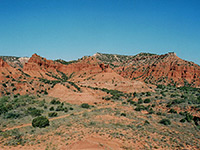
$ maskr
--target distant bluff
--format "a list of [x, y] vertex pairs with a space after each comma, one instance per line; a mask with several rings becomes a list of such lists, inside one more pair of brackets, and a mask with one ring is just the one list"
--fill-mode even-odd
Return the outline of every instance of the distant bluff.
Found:
[[153, 84], [158, 85], [158, 84], [180, 86], [185, 86], [200, 87], [200, 66], [192, 62], [184, 60], [180, 58], [174, 53], [170, 51], [170, 53], [159, 55], [148, 53], [140, 53], [136, 55], [132, 56], [112, 54], [97, 53], [92, 56], [85, 56], [80, 59], [73, 61], [67, 62], [63, 60], [58, 60], [54, 61], [52, 60], [48, 60], [34, 53], [31, 58], [23, 57], [1, 56], [2, 65], [8, 65], [13, 68], [20, 68], [26, 73], [33, 77], [35, 76], [49, 79], [49, 76], [47, 76], [48, 71], [57, 75], [59, 70], [60, 71], [68, 75], [72, 74], [76, 74], [87, 73], [85, 74], [99, 73], [103, 71], [110, 72], [114, 71], [123, 77], [128, 79], [142, 81], [149, 84]]
[[186, 61], [178, 57], [173, 51], [169, 53], [163, 55], [159, 55], [147, 53], [141, 53], [134, 56], [118, 55], [108, 54], [104, 54], [98, 53], [93, 56], [94, 57], [100, 61], [110, 65], [117, 73], [124, 77], [134, 80], [144, 81], [145, 83], [156, 84], [160, 84], [169, 85], [167, 84], [178, 86], [185, 86], [200, 87], [200, 66], [192, 62], [188, 61]]

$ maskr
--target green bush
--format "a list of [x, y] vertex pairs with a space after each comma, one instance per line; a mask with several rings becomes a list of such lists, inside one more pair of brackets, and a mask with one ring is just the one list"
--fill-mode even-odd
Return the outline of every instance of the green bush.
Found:
[[85, 103], [81, 104], [81, 107], [84, 108], [88, 109], [90, 106], [89, 104]]
[[142, 98], [139, 98], [138, 100], [138, 104], [142, 104], [143, 102]]
[[38, 117], [33, 119], [32, 121], [32, 125], [33, 127], [46, 128], [44, 127], [49, 126], [49, 121], [46, 117], [42, 116], [40, 116]]
[[132, 100], [128, 102], [133, 105], [137, 103], [136, 102]]
[[70, 107], [69, 110], [73, 110], [75, 108]]
[[187, 113], [185, 119], [189, 122], [191, 122], [193, 120], [193, 116], [191, 114]]
[[157, 88], [164, 89], [166, 87], [163, 85], [157, 85]]
[[5, 87], [7, 87], [7, 85], [5, 83], [1, 84]]
[[[67, 107], [64, 107], [64, 112], [68, 112], [68, 108]], [[70, 109], [70, 110], [72, 110]], [[70, 107], [71, 108], [71, 107]]]
[[170, 102], [165, 106], [169, 108], [173, 105], [170, 103]]
[[158, 123], [165, 125], [170, 125], [171, 123], [169, 119], [163, 119]]
[[147, 120], [145, 120], [144, 125], [149, 125], [151, 123]]
[[56, 105], [56, 104], [60, 104], [61, 102], [58, 100], [54, 99], [49, 103]]
[[40, 116], [43, 111], [44, 110], [40, 110], [32, 107], [30, 107], [27, 109], [27, 113], [31, 115], [33, 117]]
[[154, 114], [155, 112], [151, 107], [148, 111], [149, 114]]
[[48, 113], [48, 116], [51, 117], [56, 117], [57, 115], [57, 113], [55, 112], [52, 112]]
[[58, 105], [60, 106], [57, 106], [56, 111], [64, 111], [64, 109], [62, 105]]
[[136, 105], [138, 106], [134, 109], [137, 111], [146, 110], [146, 107], [142, 105]]
[[186, 120], [184, 118], [179, 121], [182, 123], [184, 123]]
[[145, 98], [144, 103], [150, 103], [152, 101], [150, 99], [146, 99]]
[[148, 92], [147, 91], [146, 96], [151, 96], [151, 94], [152, 93]]
[[121, 113], [121, 117], [122, 116], [126, 117], [126, 113]]
[[171, 109], [170, 108], [169, 113], [177, 113], [177, 111], [173, 109]]
[[16, 119], [20, 117], [20, 114], [19, 114], [15, 112], [8, 112], [10, 113], [6, 113], [4, 117], [6, 119]]
[[45, 89], [44, 94], [47, 95], [48, 95], [48, 93]]
[[54, 111], [54, 107], [53, 106], [49, 108], [50, 111]]
[[162, 113], [161, 112], [157, 112], [156, 115], [162, 115]]

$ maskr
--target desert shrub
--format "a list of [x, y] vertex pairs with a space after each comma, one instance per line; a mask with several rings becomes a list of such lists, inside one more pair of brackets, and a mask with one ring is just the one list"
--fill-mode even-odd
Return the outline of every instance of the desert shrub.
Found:
[[138, 100], [138, 104], [142, 104], [143, 102], [142, 98], [139, 98]]
[[101, 98], [104, 99], [108, 101], [109, 100], [110, 100], [112, 99], [108, 96], [104, 97]]
[[103, 91], [108, 93], [106, 94], [110, 94], [113, 96], [110, 98], [118, 100], [121, 96], [124, 96], [124, 93], [120, 91], [116, 90], [111, 90], [104, 88], [100, 90], [102, 90]]
[[195, 116], [194, 115], [193, 120], [195, 123], [195, 125], [200, 127], [198, 122], [200, 121], [200, 117]]
[[74, 110], [74, 108], [70, 107], [69, 110]]
[[157, 88], [164, 89], [166, 87], [163, 85], [157, 85]]
[[69, 81], [66, 81], [73, 86], [80, 92], [81, 92], [81, 91], [80, 87], [73, 82]]
[[170, 97], [173, 98], [179, 96], [178, 94], [171, 94]]
[[56, 117], [57, 115], [57, 113], [55, 112], [52, 112], [48, 113], [48, 116], [51, 117]]
[[62, 105], [58, 105], [60, 106], [57, 106], [56, 111], [64, 111], [64, 109]]
[[20, 114], [15, 112], [8, 112], [10, 113], [6, 113], [4, 117], [6, 119], [16, 119], [20, 117]]
[[47, 95], [48, 95], [48, 93], [45, 89], [44, 94]]
[[147, 120], [145, 120], [144, 125], [147, 125], [151, 123]]
[[[64, 112], [68, 112], [68, 108], [66, 107], [64, 107]], [[70, 108], [71, 108], [71, 107], [70, 106]]]
[[54, 107], [53, 106], [49, 108], [50, 111], [54, 111]]
[[8, 96], [3, 96], [5, 97], [1, 97], [0, 100], [0, 104], [4, 104], [4, 103], [8, 102], [9, 98]]
[[6, 92], [6, 95], [10, 95], [10, 92]]
[[171, 123], [172, 122], [168, 119], [163, 119], [158, 123], [165, 125], [170, 125]]
[[177, 111], [173, 109], [171, 109], [170, 108], [169, 113], [177, 113]]
[[182, 123], [184, 123], [186, 120], [184, 118], [179, 121]]
[[144, 103], [150, 103], [152, 101], [150, 99], [146, 99], [145, 98]]
[[49, 103], [56, 105], [56, 104], [60, 104], [61, 102], [58, 100], [54, 99]]
[[49, 126], [49, 121], [46, 117], [42, 116], [40, 116], [38, 117], [33, 119], [32, 121], [32, 125], [33, 127], [46, 128], [44, 127]]
[[171, 103], [167, 103], [166, 107], [170, 108], [172, 105]]
[[161, 90], [160, 94], [165, 97], [166, 97], [166, 95], [163, 90], [162, 92]]
[[124, 100], [122, 103], [123, 104], [127, 104]]
[[185, 119], [189, 122], [191, 122], [193, 118], [193, 116], [191, 114], [187, 113]]
[[142, 105], [136, 105], [138, 106], [134, 109], [137, 111], [146, 110], [146, 107]]
[[126, 113], [121, 113], [121, 116], [125, 116], [126, 118]]
[[151, 94], [152, 93], [148, 92], [147, 91], [146, 96], [151, 96]]
[[14, 87], [12, 90], [12, 91], [16, 91], [17, 89]]
[[189, 101], [188, 102], [189, 105], [189, 102], [193, 104], [200, 104], [200, 99], [198, 97], [197, 99], [193, 99]]
[[156, 115], [162, 115], [162, 113], [161, 112], [157, 112]]
[[154, 114], [155, 112], [151, 107], [148, 111], [149, 114]]
[[185, 116], [187, 114], [184, 112], [179, 112], [180, 115]]
[[81, 104], [81, 107], [84, 108], [88, 109], [90, 106], [89, 104], [85, 103]]
[[32, 107], [29, 107], [26, 112], [28, 113], [26, 114], [29, 114], [33, 117], [40, 116], [43, 111], [44, 110], [40, 110]]
[[1, 84], [5, 87], [7, 87], [7, 85], [5, 83]]
[[131, 100], [130, 103], [131, 104], [133, 105], [137, 103], [136, 102]]
[[183, 99], [176, 99], [174, 100], [173, 100], [171, 104], [177, 104], [184, 103], [186, 101]]
[[16, 98], [19, 96], [17, 95], [12, 96], [15, 98]]
[[41, 100], [43, 101], [39, 101], [37, 102], [39, 107], [43, 107], [44, 106], [46, 102], [45, 103], [45, 99]]

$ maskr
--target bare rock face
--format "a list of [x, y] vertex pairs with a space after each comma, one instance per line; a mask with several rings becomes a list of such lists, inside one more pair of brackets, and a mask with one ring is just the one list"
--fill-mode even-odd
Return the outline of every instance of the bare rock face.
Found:
[[2, 61], [4, 60], [0, 58], [0, 68], [6, 67], [10, 67], [9, 66], [5, 61]]
[[200, 85], [200, 66], [192, 62], [187, 61], [183, 60], [178, 57], [177, 57], [175, 53], [170, 53], [163, 55], [143, 56], [139, 56], [133, 59], [130, 65], [119, 67], [117, 71], [124, 77], [128, 77], [129, 78], [147, 82], [147, 83], [160, 84], [168, 85], [169, 84], [173, 85], [178, 86], [190, 85], [194, 87], [199, 87]]
[[9, 56], [0, 56], [0, 58], [4, 60], [8, 65], [14, 68], [23, 68], [24, 64], [28, 62], [29, 58], [27, 57], [23, 57]]
[[18, 59], [21, 65], [24, 66], [25, 64], [26, 63], [27, 63], [30, 58], [26, 57], [21, 57]]
[[57, 65], [57, 63], [51, 60], [47, 60], [46, 58], [43, 58], [36, 54], [33, 54], [32, 56], [27, 63], [26, 62], [23, 69], [26, 70], [33, 70], [44, 69], [53, 68], [51, 69], [56, 69]]
[[26, 62], [23, 68], [23, 71], [31, 75], [32, 76], [48, 78], [46, 75], [47, 72], [57, 74], [59, 70], [60, 71], [68, 75], [73, 73], [77, 74], [85, 72], [92, 74], [94, 73], [107, 72], [112, 70], [109, 67], [109, 65], [104, 65], [103, 63], [99, 64], [97, 60], [95, 58], [89, 57], [85, 57], [78, 61], [78, 62], [67, 65], [61, 64], [61, 63], [50, 60], [48, 60], [34, 53], [27, 63]]

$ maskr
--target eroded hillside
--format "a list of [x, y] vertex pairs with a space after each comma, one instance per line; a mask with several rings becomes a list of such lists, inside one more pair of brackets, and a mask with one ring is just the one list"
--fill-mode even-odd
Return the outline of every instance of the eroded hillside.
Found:
[[63, 60], [49, 60], [34, 53], [22, 66], [13, 66], [11, 62], [16, 59], [21, 58], [8, 58], [0, 59], [0, 88], [1, 92], [0, 105], [0, 149], [40, 149], [44, 150], [51, 149], [57, 150], [98, 149], [109, 149], [113, 150], [120, 149], [183, 149], [200, 149], [200, 92], [199, 88], [200, 70], [198, 65], [181, 59], [173, 53], [169, 53], [164, 55], [158, 55], [146, 53], [141, 53], [135, 56], [103, 54], [98, 53], [93, 56], [84, 57], [75, 61], [67, 62]]

